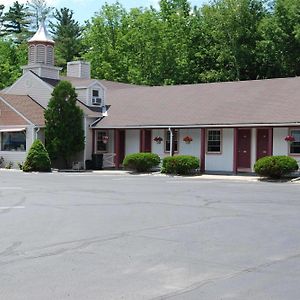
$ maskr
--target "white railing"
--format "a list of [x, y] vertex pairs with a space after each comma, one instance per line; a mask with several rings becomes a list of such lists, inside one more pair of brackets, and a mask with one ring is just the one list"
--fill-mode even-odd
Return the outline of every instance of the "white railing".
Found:
[[114, 153], [104, 153], [103, 156], [103, 168], [106, 168], [115, 167], [115, 158], [116, 154]]

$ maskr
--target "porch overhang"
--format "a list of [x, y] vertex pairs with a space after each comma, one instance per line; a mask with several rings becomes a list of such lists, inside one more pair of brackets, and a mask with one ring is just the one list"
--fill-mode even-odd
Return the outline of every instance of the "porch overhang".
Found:
[[183, 124], [163, 125], [123, 125], [105, 126], [101, 126], [89, 127], [92, 129], [157, 129], [180, 128], [239, 128], [268, 127], [296, 127], [300, 126], [300, 122], [282, 122], [280, 123], [243, 123], [229, 124], [231, 123], [225, 124], [193, 124], [187, 125]]
[[26, 128], [2, 128], [1, 130], [0, 128], [0, 132], [21, 132], [26, 130]]

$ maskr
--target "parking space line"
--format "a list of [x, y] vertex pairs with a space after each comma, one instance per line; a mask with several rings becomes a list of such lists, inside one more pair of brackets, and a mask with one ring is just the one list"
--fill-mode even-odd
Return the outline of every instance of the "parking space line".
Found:
[[10, 209], [8, 210], [13, 209], [23, 209], [26, 207], [24, 206], [0, 206], [0, 210], [7, 210]]

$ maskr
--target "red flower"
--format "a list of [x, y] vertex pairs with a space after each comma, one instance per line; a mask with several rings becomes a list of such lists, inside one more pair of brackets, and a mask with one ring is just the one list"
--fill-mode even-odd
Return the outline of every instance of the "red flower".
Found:
[[189, 142], [193, 141], [192, 137], [188, 136], [185, 136], [183, 139], [184, 142]]
[[290, 135], [288, 135], [285, 137], [285, 141], [290, 142], [294, 142], [295, 140], [294, 136]]
[[161, 138], [163, 137], [158, 136], [154, 137], [153, 141], [154, 140], [156, 142], [160, 142], [164, 139]]

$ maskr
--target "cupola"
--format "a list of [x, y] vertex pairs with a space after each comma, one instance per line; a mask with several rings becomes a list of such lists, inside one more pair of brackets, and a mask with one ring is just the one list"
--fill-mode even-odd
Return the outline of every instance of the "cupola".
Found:
[[61, 69], [54, 66], [55, 61], [54, 56], [54, 45], [55, 43], [49, 34], [46, 28], [44, 21], [41, 21], [40, 25], [37, 31], [33, 37], [28, 41], [28, 65], [23, 67], [23, 73], [26, 73], [27, 71], [31, 71], [41, 77], [53, 79], [59, 79], [59, 72]]
[[54, 42], [48, 33], [44, 23], [44, 21], [42, 21], [37, 32], [35, 34], [28, 42], [29, 46], [28, 53], [28, 65], [33, 64], [40, 63], [54, 66]]

